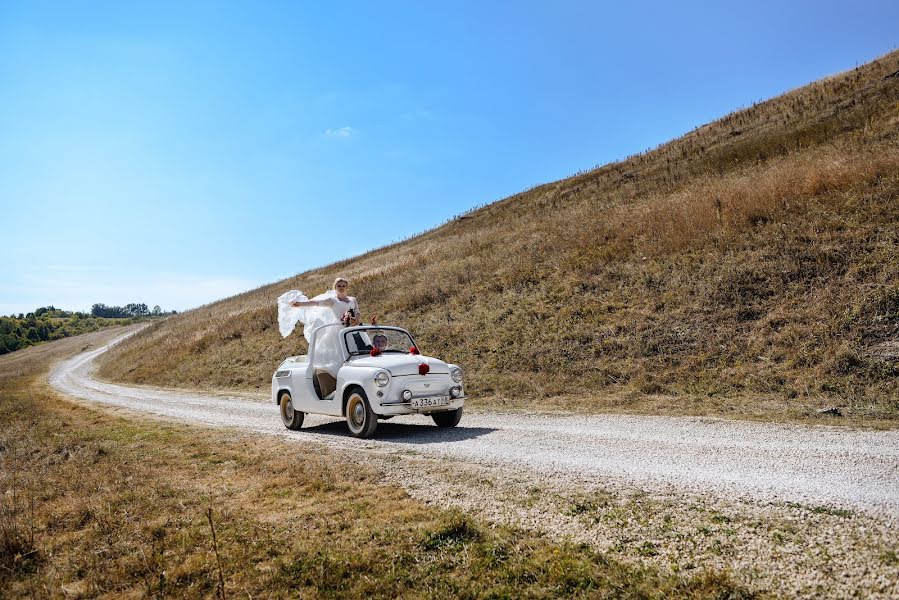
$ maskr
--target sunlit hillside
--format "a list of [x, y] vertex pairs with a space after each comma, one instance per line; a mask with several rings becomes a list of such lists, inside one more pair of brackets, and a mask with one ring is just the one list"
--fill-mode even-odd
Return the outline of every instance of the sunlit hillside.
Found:
[[272, 371], [285, 355], [304, 352], [305, 342], [299, 332], [282, 341], [276, 326], [275, 297], [292, 288], [320, 294], [338, 274], [349, 278], [364, 312], [412, 329], [424, 351], [465, 366], [473, 406], [566, 407], [781, 418], [814, 414], [816, 407], [841, 406], [844, 414], [865, 419], [899, 418], [899, 52], [868, 64], [739, 111], [646, 153], [506, 198], [402, 243], [315, 270], [164, 320], [108, 354], [100, 375], [117, 380], [175, 386], [267, 390]]

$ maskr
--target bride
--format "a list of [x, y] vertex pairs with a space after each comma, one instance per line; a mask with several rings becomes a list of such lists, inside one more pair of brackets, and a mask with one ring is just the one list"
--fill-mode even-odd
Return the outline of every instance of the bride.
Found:
[[[339, 277], [335, 279], [331, 290], [309, 299], [300, 290], [292, 290], [278, 297], [278, 308], [279, 330], [283, 337], [290, 335], [298, 322], [304, 323], [304, 336], [310, 345], [314, 330], [324, 325], [343, 322], [349, 326], [361, 324], [361, 315], [356, 297], [348, 296], [349, 283], [345, 278]], [[329, 327], [319, 335], [314, 355], [315, 368], [322, 369], [336, 378], [338, 369], [343, 363], [338, 337], [339, 329], [335, 327]]]

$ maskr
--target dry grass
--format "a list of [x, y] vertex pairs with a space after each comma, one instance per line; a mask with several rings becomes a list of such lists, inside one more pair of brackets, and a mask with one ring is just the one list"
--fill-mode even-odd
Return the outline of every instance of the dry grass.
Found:
[[646, 153], [504, 199], [409, 240], [208, 305], [157, 324], [107, 356], [100, 374], [121, 381], [266, 391], [272, 370], [284, 356], [305, 351], [299, 334], [282, 341], [276, 330], [274, 298], [292, 287], [318, 294], [338, 273], [349, 278], [364, 311], [412, 329], [424, 350], [465, 366], [474, 405], [665, 412], [770, 418], [814, 418], [814, 408], [838, 404], [847, 416], [844, 422], [893, 422], [899, 415], [899, 231], [899, 116], [899, 79], [883, 77], [899, 69], [899, 52], [872, 63], [733, 114]]
[[5, 598], [160, 597], [560, 597], [749, 597], [723, 574], [707, 573], [688, 578], [662, 575], [651, 569], [625, 565], [582, 546], [552, 544], [529, 532], [487, 526], [477, 519], [413, 501], [400, 488], [378, 485], [378, 473], [315, 446], [122, 418], [71, 404], [48, 388], [43, 380], [49, 361], [79, 350], [70, 344], [52, 343], [17, 364], [14, 376], [0, 358], [0, 596]]
[[816, 199], [826, 199], [837, 202], [845, 199], [846, 192], [879, 183], [884, 176], [889, 177], [899, 173], [899, 149], [883, 148], [876, 151], [824, 148], [771, 161], [764, 169], [718, 177], [703, 177], [677, 193], [653, 196], [638, 206], [619, 211], [624, 214], [616, 217], [615, 231], [621, 240], [635, 243], [636, 251], [644, 255], [676, 252], [701, 242], [708, 235], [721, 230], [742, 230], [763, 224], [778, 216], [789, 218], [791, 214], [805, 212]]

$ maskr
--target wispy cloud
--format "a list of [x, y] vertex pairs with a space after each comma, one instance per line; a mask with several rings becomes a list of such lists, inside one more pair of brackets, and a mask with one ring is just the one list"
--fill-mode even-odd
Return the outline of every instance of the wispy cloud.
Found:
[[430, 121], [434, 119], [434, 115], [432, 111], [425, 108], [417, 108], [417, 109], [407, 112], [402, 115], [402, 119], [409, 121]]
[[356, 132], [352, 127], [348, 126], [344, 126], [336, 129], [327, 129], [324, 134], [329, 137], [340, 138], [346, 138], [350, 137], [356, 133]]

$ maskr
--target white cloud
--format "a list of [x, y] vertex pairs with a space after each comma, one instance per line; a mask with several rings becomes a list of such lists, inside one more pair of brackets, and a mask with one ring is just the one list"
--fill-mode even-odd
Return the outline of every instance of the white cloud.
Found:
[[350, 137], [355, 134], [355, 130], [349, 126], [339, 128], [335, 129], [327, 129], [324, 134], [329, 137], [342, 138], [346, 138]]
[[433, 112], [427, 109], [423, 108], [417, 108], [417, 109], [407, 112], [402, 115], [402, 118], [407, 121], [429, 121], [433, 120], [434, 116]]

